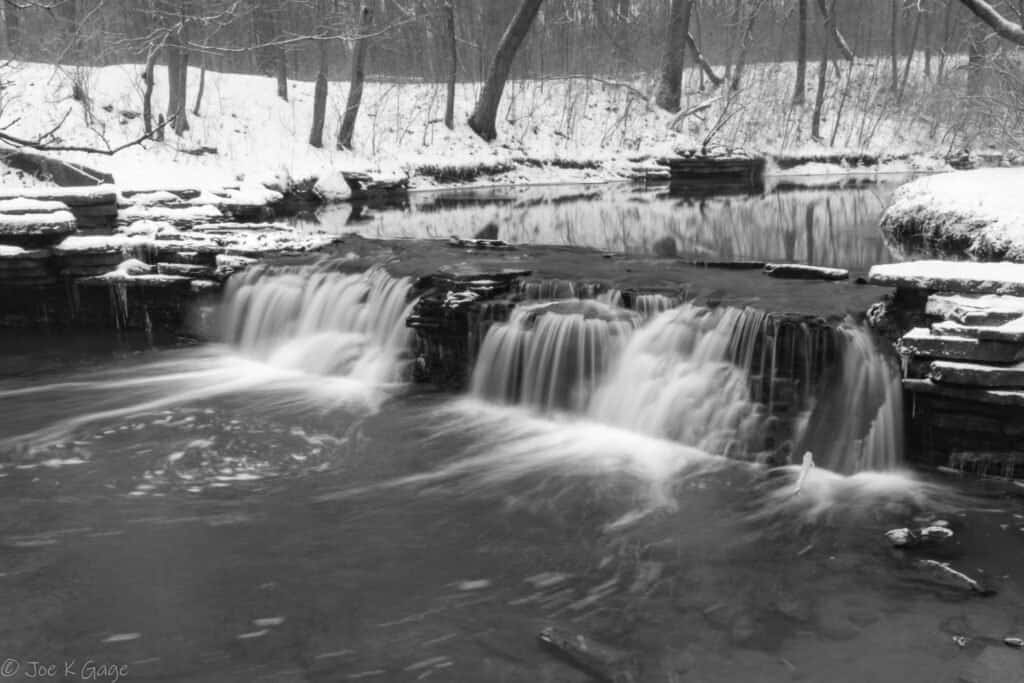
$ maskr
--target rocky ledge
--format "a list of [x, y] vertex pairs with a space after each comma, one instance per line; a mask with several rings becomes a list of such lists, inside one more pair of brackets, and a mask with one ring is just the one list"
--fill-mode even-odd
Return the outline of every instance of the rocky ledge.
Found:
[[1024, 303], [1024, 265], [1008, 263], [993, 264], [926, 261], [877, 266], [870, 271], [869, 282], [898, 288], [894, 300], [913, 310], [903, 312], [905, 329], [896, 346], [904, 362], [904, 387], [910, 398], [908, 410], [908, 443], [911, 451], [934, 465], [1002, 477], [1021, 476], [1024, 459]]

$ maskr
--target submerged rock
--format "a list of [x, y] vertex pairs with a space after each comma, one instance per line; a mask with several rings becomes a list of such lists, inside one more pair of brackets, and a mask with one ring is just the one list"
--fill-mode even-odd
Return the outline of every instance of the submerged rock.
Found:
[[916, 528], [902, 528], [889, 530], [885, 534], [886, 538], [895, 548], [912, 548], [924, 545], [942, 542], [953, 537], [954, 533], [945, 526], [934, 525]]

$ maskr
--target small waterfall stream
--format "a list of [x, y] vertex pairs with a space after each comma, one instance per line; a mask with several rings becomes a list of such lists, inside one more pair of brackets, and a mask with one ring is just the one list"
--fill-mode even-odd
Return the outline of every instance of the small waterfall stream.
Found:
[[225, 300], [222, 325], [223, 338], [243, 352], [259, 358], [272, 366], [324, 375], [344, 375], [371, 383], [398, 382], [402, 373], [401, 357], [409, 346], [412, 335], [405, 324], [413, 305], [409, 298], [410, 280], [393, 278], [380, 268], [372, 268], [364, 273], [346, 274], [302, 267], [288, 270], [255, 268], [233, 278]]
[[708, 308], [686, 303], [673, 308], [666, 297], [640, 300], [641, 312], [617, 307], [622, 297], [613, 291], [597, 299], [575, 299], [525, 305], [515, 310], [507, 323], [492, 326], [485, 337], [473, 374], [472, 395], [488, 400], [520, 405], [549, 413], [554, 409], [599, 424], [677, 443], [713, 454], [784, 464], [797, 461], [804, 450], [812, 450], [819, 465], [841, 474], [891, 469], [900, 463], [902, 407], [898, 376], [875, 348], [868, 332], [848, 323], [829, 333], [839, 356], [827, 381], [820, 381], [826, 353], [819, 331], [797, 322], [786, 326], [762, 312], [728, 307]]

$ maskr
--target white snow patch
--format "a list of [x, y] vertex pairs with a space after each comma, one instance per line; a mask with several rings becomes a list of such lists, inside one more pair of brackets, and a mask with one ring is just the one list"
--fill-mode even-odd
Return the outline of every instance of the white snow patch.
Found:
[[953, 243], [967, 245], [964, 254], [953, 254], [978, 258], [1002, 258], [1024, 262], [1024, 169], [1010, 168], [993, 168], [950, 173], [921, 178], [899, 188], [882, 220], [882, 229], [898, 239], [902, 237], [939, 245]]
[[0, 214], [10, 214], [49, 213], [61, 211], [68, 211], [68, 207], [63, 202], [48, 200], [41, 200], [24, 197], [19, 197], [10, 199], [0, 200]]

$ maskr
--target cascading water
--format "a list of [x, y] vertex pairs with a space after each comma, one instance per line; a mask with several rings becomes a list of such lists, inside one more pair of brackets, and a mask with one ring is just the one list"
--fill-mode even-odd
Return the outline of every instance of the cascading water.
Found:
[[[650, 317], [616, 307], [622, 296], [602, 295], [605, 301], [579, 300], [527, 305], [514, 311], [508, 323], [492, 327], [484, 340], [473, 375], [472, 394], [481, 398], [546, 410], [569, 411], [585, 420], [693, 447], [712, 454], [748, 458], [764, 454], [774, 463], [794, 456], [793, 442], [814, 453], [817, 464], [840, 474], [894, 468], [899, 462], [901, 408], [899, 380], [864, 330], [848, 323], [832, 333], [840, 357], [833, 381], [818, 382], [824, 352], [817, 334], [806, 325], [793, 324], [783, 330], [772, 317], [753, 309], [709, 308], [685, 304]], [[668, 298], [649, 300], [650, 308], [668, 307]]]
[[582, 410], [586, 406], [595, 387], [610, 363], [619, 353], [638, 322], [638, 316], [595, 300], [568, 300], [517, 307], [507, 322], [490, 328], [480, 349], [472, 380], [473, 393], [491, 399], [509, 403], [523, 403], [537, 408]]
[[843, 473], [890, 470], [902, 463], [903, 421], [902, 388], [898, 374], [877, 350], [869, 332], [862, 327], [847, 323], [838, 328], [841, 350], [841, 361], [831, 380], [825, 383], [808, 414], [800, 441], [802, 450], [810, 450], [833, 471]]
[[589, 418], [646, 434], [675, 441], [713, 453], [726, 454], [735, 445], [750, 442], [763, 418], [763, 410], [750, 399], [748, 368], [732, 363], [734, 355], [748, 355], [749, 335], [743, 333], [760, 325], [763, 315], [732, 308], [712, 310], [686, 304], [679, 308], [659, 315], [634, 335], [596, 394], [587, 411]]
[[223, 333], [226, 341], [273, 366], [319, 374], [343, 375], [373, 383], [393, 382], [401, 378], [401, 355], [409, 346], [410, 332], [404, 325], [413, 305], [409, 298], [410, 280], [393, 278], [380, 268], [372, 268], [364, 273], [345, 274], [304, 267], [285, 271], [256, 268], [236, 276], [231, 282], [223, 313]]

